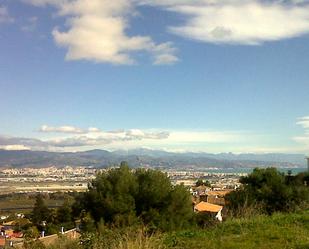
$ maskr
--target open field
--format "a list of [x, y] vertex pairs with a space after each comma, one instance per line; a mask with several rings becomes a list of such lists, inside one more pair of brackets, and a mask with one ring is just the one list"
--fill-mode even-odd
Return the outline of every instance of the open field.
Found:
[[43, 182], [2, 182], [0, 188], [0, 194], [18, 193], [35, 192], [54, 192], [59, 191], [63, 192], [76, 191], [78, 192], [87, 190], [87, 182], [49, 182], [41, 181]]
[[[35, 201], [34, 199], [12, 200], [1, 200], [0, 198], [0, 214], [5, 213], [11, 211], [15, 211], [15, 212], [19, 211], [23, 211], [23, 212], [32, 210], [34, 205]], [[63, 201], [61, 200], [54, 200], [50, 199], [52, 200], [46, 200], [46, 203], [49, 208], [53, 208], [61, 206], [63, 203]]]
[[[7, 215], [7, 214], [20, 212], [25, 213], [32, 210], [34, 206], [35, 202], [35, 196], [38, 194], [35, 192], [31, 192], [29, 193], [15, 193], [1, 194], [0, 197], [0, 215]], [[67, 193], [59, 191], [60, 192], [46, 193], [42, 193], [43, 196], [47, 206], [50, 208], [54, 208], [58, 207], [62, 205], [65, 199], [72, 198], [74, 198], [70, 196], [75, 193]]]

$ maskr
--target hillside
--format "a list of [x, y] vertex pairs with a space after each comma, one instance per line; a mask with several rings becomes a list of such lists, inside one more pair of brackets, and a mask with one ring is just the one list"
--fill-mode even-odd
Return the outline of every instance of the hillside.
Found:
[[[281, 249], [285, 248], [292, 249], [309, 249], [309, 210], [303, 212], [299, 213], [282, 214], [278, 213], [271, 216], [258, 216], [250, 218], [234, 219], [225, 222], [216, 226], [205, 229], [195, 229], [154, 235], [147, 237], [141, 232], [134, 235], [133, 234], [107, 230], [102, 235], [94, 237], [94, 243], [91, 248], [94, 249], [126, 249], [130, 248], [139, 249], [190, 249], [194, 248], [221, 249]], [[59, 249], [70, 248], [83, 249], [88, 246], [84, 247], [77, 241], [72, 241], [61, 239], [55, 243], [46, 249]], [[35, 244], [28, 249], [35, 249], [42, 248], [42, 245]]]
[[162, 151], [149, 150], [141, 149], [142, 150], [122, 151], [111, 152], [103, 150], [95, 150], [80, 152], [57, 152], [35, 151], [14, 151], [0, 150], [0, 167], [40, 167], [55, 166], [62, 167], [67, 165], [78, 166], [83, 166], [106, 167], [119, 164], [122, 161], [126, 161], [131, 165], [138, 167], [144, 166], [172, 168], [176, 166], [179, 168], [198, 168], [198, 169], [211, 167], [220, 168], [243, 168], [266, 167], [274, 166], [279, 167], [305, 167], [304, 155], [300, 154], [240, 154], [238, 155], [230, 153], [213, 154], [205, 153], [174, 153]]
[[241, 219], [236, 219], [225, 222], [216, 227], [203, 230], [195, 230], [179, 232], [167, 235], [165, 241], [169, 249], [170, 248], [181, 249], [198, 248], [221, 249], [266, 249], [270, 248], [275, 249], [281, 249], [285, 248], [294, 249], [309, 249], [309, 211], [301, 213], [282, 214], [278, 213], [271, 216], [258, 216], [253, 218]]

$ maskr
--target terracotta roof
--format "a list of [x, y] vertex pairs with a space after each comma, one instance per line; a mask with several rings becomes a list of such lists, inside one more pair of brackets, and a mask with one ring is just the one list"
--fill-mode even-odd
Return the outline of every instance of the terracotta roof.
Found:
[[217, 190], [219, 191], [209, 191], [205, 194], [209, 195], [213, 195], [224, 196], [229, 193], [233, 191], [234, 190], [219, 190], [221, 191]]
[[5, 238], [0, 238], [0, 246], [5, 246]]
[[214, 212], [216, 213], [220, 211], [223, 207], [219, 205], [212, 204], [207, 202], [203, 202], [203, 201], [201, 202], [194, 207], [195, 210], [199, 212]]

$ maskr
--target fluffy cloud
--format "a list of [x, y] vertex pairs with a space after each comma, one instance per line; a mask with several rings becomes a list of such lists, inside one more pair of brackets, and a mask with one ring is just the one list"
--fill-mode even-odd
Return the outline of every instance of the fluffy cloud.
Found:
[[11, 146], [22, 146], [30, 148], [45, 147], [46, 147], [47, 144], [39, 139], [31, 138], [15, 137], [5, 136], [1, 136], [0, 134], [0, 147], [3, 148], [7, 148]]
[[62, 29], [58, 27], [54, 28], [52, 33], [55, 41], [58, 45], [67, 49], [66, 60], [86, 60], [116, 64], [134, 64], [135, 62], [133, 54], [137, 52], [145, 52], [150, 54], [153, 58], [153, 64], [172, 64], [178, 61], [173, 44], [169, 42], [160, 44], [156, 44], [151, 37], [135, 35], [130, 36], [126, 33], [130, 26], [129, 23], [130, 18], [136, 13], [134, 1], [126, 0], [116, 0], [112, 1], [104, 0], [76, 0], [72, 1], [68, 0], [25, 0], [37, 6], [44, 6], [48, 4], [55, 6], [58, 10], [58, 15], [62, 16], [66, 18], [66, 29]]
[[91, 133], [80, 136], [76, 136], [67, 138], [52, 139], [46, 142], [51, 146], [58, 147], [72, 147], [93, 146], [98, 146], [110, 144], [117, 142], [121, 142], [122, 143], [127, 141], [148, 140], [159, 140], [168, 138], [169, 133], [165, 132], [147, 132], [137, 129], [133, 129], [135, 130], [122, 131], [100, 132], [96, 134], [91, 134]]
[[135, 64], [134, 54], [143, 52], [151, 55], [154, 65], [173, 64], [179, 61], [174, 45], [170, 42], [158, 44], [149, 36], [133, 35], [127, 34], [130, 27], [130, 19], [137, 15], [138, 6], [144, 5], [161, 8], [163, 10], [177, 13], [183, 17], [184, 22], [177, 25], [168, 27], [169, 31], [174, 34], [191, 39], [211, 43], [257, 45], [269, 41], [273, 41], [300, 36], [309, 33], [309, 0], [303, 0], [190, 0], [116, 0], [112, 1], [104, 0], [21, 0], [36, 6], [43, 6], [50, 5], [56, 7], [58, 15], [64, 17], [66, 22], [64, 27], [55, 27], [52, 33], [57, 45], [66, 49], [66, 60], [84, 60], [116, 64]]
[[181, 25], [169, 27], [169, 31], [175, 34], [192, 39], [204, 42], [214, 43], [237, 44], [255, 45], [260, 44], [266, 41], [273, 41], [300, 36], [309, 33], [309, 10], [308, 1], [279, 1], [245, 0], [194, 0], [196, 1], [169, 0], [165, 1], [159, 0], [150, 1], [146, 0], [141, 2], [144, 4], [158, 5], [167, 10], [183, 15], [186, 19], [185, 23]]
[[[104, 131], [100, 130], [92, 133], [89, 129], [85, 129], [85, 133], [72, 133], [72, 134], [60, 132], [59, 136], [46, 139], [27, 138], [19, 137], [0, 136], [0, 149], [13, 150], [23, 150], [27, 149], [36, 150], [63, 151], [73, 151], [93, 149], [102, 149], [113, 150], [126, 149], [147, 148], [159, 150], [177, 151], [211, 152], [215, 153], [232, 151], [236, 153], [253, 152], [261, 153], [270, 152], [290, 152], [292, 151], [299, 152], [304, 150], [303, 141], [299, 139], [301, 143], [299, 147], [288, 148], [270, 145], [265, 142], [265, 135], [242, 131], [168, 131], [146, 130], [135, 129], [125, 130]], [[75, 127], [75, 129], [83, 130], [83, 129]], [[277, 139], [273, 136], [272, 140]]]
[[93, 127], [87, 128], [89, 129], [84, 129], [72, 126], [64, 126], [56, 127], [45, 125], [44, 125], [38, 130], [42, 132], [59, 133], [77, 134], [93, 133], [98, 132], [100, 132], [101, 131], [97, 128]]
[[62, 137], [54, 138], [46, 140], [31, 138], [14, 137], [4, 136], [0, 136], [0, 148], [5, 149], [20, 148], [24, 149], [28, 148], [35, 149], [45, 149], [47, 150], [53, 148], [81, 147], [88, 146], [100, 146], [118, 142], [149, 140], [159, 140], [166, 139], [170, 136], [168, 132], [160, 132], [144, 131], [137, 129], [114, 131], [102, 131], [97, 128], [93, 128], [83, 129], [77, 127], [69, 126], [53, 127], [45, 125], [41, 127], [40, 131], [43, 132], [62, 133], [67, 134], [75, 134], [74, 136], [66, 137]]
[[9, 14], [8, 10], [5, 6], [1, 6], [0, 4], [0, 24], [3, 23], [9, 23], [14, 21], [14, 20]]
[[[199, 132], [185, 131], [175, 131], [171, 132], [163, 131], [146, 131], [138, 129], [107, 131], [103, 131], [96, 128], [81, 129], [81, 128], [70, 126], [53, 127], [45, 125], [40, 128], [41, 132], [63, 133], [62, 137], [51, 138], [47, 140], [31, 138], [0, 136], [0, 148], [21, 148], [42, 149], [47, 150], [55, 148], [73, 148], [92, 147], [97, 148], [101, 146], [120, 149], [126, 147], [143, 147], [148, 145], [156, 147], [169, 146], [179, 146], [188, 145], [220, 143], [225, 144], [232, 143], [243, 140], [244, 137], [242, 133], [236, 132], [223, 132], [211, 131], [207, 132], [203, 131]], [[73, 134], [70, 136], [66, 136], [69, 134]]]

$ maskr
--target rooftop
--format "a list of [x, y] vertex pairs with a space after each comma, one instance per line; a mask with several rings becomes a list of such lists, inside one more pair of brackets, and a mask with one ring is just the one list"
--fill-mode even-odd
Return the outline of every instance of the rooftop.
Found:
[[212, 212], [216, 213], [220, 211], [221, 209], [222, 211], [223, 206], [217, 205], [202, 201], [203, 202], [198, 203], [194, 208], [196, 211], [201, 212]]

